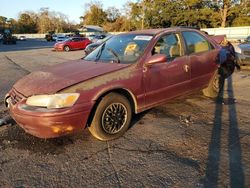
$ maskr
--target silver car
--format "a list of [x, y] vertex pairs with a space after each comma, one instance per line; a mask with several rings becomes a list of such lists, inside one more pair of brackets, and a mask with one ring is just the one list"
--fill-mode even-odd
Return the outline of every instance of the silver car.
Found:
[[234, 47], [235, 48], [236, 56], [237, 60], [240, 65], [250, 65], [250, 41], [247, 41], [247, 42], [240, 44]]

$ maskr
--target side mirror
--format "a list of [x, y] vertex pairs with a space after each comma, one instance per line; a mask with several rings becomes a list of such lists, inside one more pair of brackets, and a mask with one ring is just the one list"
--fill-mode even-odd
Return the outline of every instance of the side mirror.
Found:
[[147, 59], [145, 65], [147, 66], [151, 66], [155, 64], [163, 63], [167, 62], [167, 58], [166, 55], [162, 54], [156, 54]]

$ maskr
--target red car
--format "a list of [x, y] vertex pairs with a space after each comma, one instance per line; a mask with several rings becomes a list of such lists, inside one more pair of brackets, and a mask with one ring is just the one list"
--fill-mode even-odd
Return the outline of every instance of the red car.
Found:
[[78, 37], [73, 37], [71, 38], [70, 38], [62, 42], [58, 42], [54, 45], [54, 49], [57, 51], [67, 51], [67, 52], [71, 50], [81, 49], [85, 49], [87, 45], [91, 43], [91, 42], [88, 38]]
[[114, 36], [109, 40], [101, 45], [83, 59], [61, 64], [36, 72], [31, 73], [18, 81], [6, 96], [5, 102], [10, 111], [11, 115], [22, 128], [27, 132], [35, 136], [42, 138], [47, 138], [56, 137], [78, 131], [84, 128], [89, 128], [92, 135], [101, 140], [108, 140], [117, 138], [125, 133], [125, 131], [129, 128], [131, 120], [133, 114], [141, 112], [171, 100], [176, 97], [183, 96], [198, 90], [206, 89], [206, 93], [216, 92], [216, 87], [213, 87], [216, 76], [217, 68], [216, 60], [220, 47], [214, 40], [207, 35], [197, 30], [182, 28], [171, 28], [167, 29], [157, 29], [137, 31], [122, 34]]

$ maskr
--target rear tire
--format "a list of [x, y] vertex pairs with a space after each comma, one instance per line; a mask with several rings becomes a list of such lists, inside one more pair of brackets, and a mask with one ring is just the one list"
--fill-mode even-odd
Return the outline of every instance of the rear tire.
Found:
[[70, 47], [68, 46], [64, 46], [64, 51], [69, 52], [70, 51]]
[[210, 79], [208, 87], [202, 90], [204, 96], [212, 98], [216, 98], [218, 95], [219, 89], [220, 85], [219, 87], [220, 75], [219, 76], [218, 72], [217, 70], [211, 79]]
[[89, 130], [94, 137], [100, 140], [105, 141], [115, 139], [123, 135], [127, 130], [129, 128], [132, 116], [132, 112], [131, 105], [128, 99], [125, 97], [119, 94], [115, 93], [111, 93], [107, 95], [103, 97], [103, 98], [98, 105], [94, 115], [93, 119], [89, 128]]

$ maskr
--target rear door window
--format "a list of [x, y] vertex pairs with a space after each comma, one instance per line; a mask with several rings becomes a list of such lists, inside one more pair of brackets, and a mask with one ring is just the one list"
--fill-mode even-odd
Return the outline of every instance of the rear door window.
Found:
[[189, 54], [194, 53], [196, 53], [208, 51], [213, 48], [212, 47], [212, 46], [203, 36], [196, 32], [190, 31], [184, 31], [186, 32], [182, 32], [183, 36], [184, 39], [186, 44], [187, 50]]

